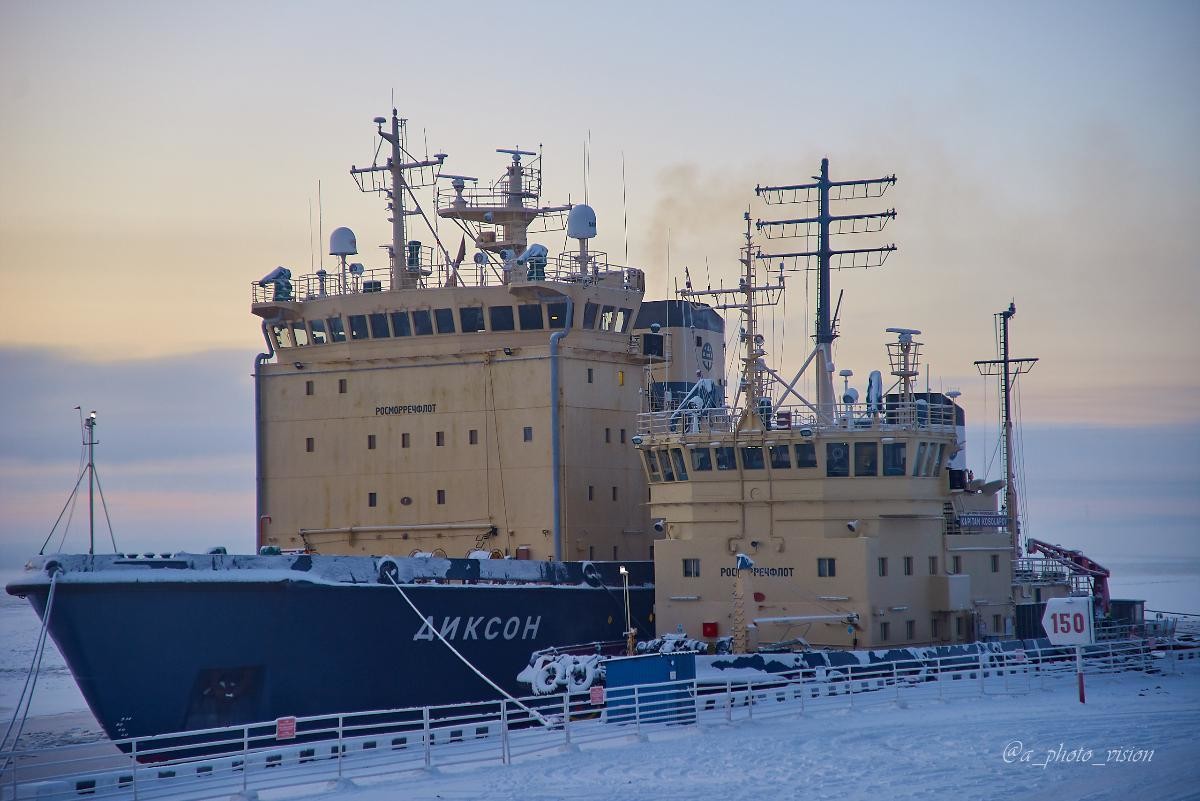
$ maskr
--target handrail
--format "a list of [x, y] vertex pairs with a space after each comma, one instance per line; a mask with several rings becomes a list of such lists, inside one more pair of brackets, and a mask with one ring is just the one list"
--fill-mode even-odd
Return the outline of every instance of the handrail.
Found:
[[[659, 728], [803, 714], [815, 710], [986, 695], [1022, 695], [1036, 689], [1075, 690], [1074, 648], [1052, 646], [860, 665], [808, 668], [735, 680], [707, 673], [698, 679], [607, 689], [599, 703], [590, 691], [522, 699], [535, 713], [506, 700], [426, 708], [410, 708], [294, 718], [295, 740], [276, 740], [276, 721], [114, 741], [122, 753], [109, 749], [99, 754], [95, 743], [10, 751], [0, 756], [13, 758], [13, 769], [0, 778], [0, 799], [130, 796], [136, 799], [201, 799], [329, 781], [343, 781], [439, 766], [512, 762], [517, 757], [560, 751], [562, 747], [605, 741]], [[1200, 667], [1200, 647], [1154, 651], [1155, 640], [1136, 639], [1104, 642], [1084, 649], [1084, 670], [1090, 677], [1148, 670], [1176, 672], [1188, 666]], [[550, 726], [535, 725], [534, 714], [548, 718]]]

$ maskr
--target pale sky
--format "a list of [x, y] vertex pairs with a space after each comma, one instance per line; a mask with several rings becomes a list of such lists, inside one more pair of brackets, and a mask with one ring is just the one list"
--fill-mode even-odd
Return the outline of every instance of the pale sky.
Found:
[[[697, 283], [735, 280], [741, 220], [755, 184], [805, 182], [828, 155], [835, 179], [898, 174], [897, 188], [863, 212], [895, 206], [900, 216], [877, 241], [900, 246], [883, 269], [835, 274], [834, 290], [845, 289], [837, 360], [860, 375], [882, 367], [885, 326], [922, 328], [934, 387], [959, 386], [971, 420], [982, 423], [996, 409], [970, 362], [994, 356], [992, 315], [1016, 299], [1015, 350], [1042, 360], [1023, 383], [1022, 406], [1027, 423], [1128, 426], [1200, 423], [1200, 264], [1200, 76], [1200, 6], [1195, 3], [512, 3], [20, 2], [0, 3], [0, 268], [6, 349], [22, 365], [51, 347], [55, 364], [110, 365], [117, 375], [168, 366], [178, 355], [220, 351], [232, 381], [242, 381], [262, 343], [249, 303], [249, 284], [280, 264], [310, 272], [310, 215], [321, 181], [325, 235], [336, 225], [351, 225], [368, 266], [380, 266], [388, 228], [379, 198], [360, 194], [346, 171], [371, 160], [374, 116], [387, 114], [393, 94], [419, 149], [448, 152], [447, 171], [494, 179], [504, 166], [494, 147], [545, 147], [546, 202], [582, 201], [584, 143], [590, 139], [589, 199], [600, 217], [597, 247], [624, 262], [622, 159], [628, 210], [629, 264], [647, 269], [651, 296], [662, 297], [688, 267]], [[804, 276], [796, 274], [770, 329], [773, 359], [793, 369], [808, 350]], [[37, 426], [5, 419], [5, 442], [28, 444], [0, 455], [16, 473], [35, 448], [21, 433], [61, 425], [72, 440], [71, 404], [90, 401], [83, 383], [64, 388]], [[794, 207], [755, 207], [754, 216], [793, 216]], [[222, 455], [245, 463], [252, 440]], [[553, 252], [562, 248], [561, 233], [543, 237]], [[1195, 512], [1196, 487], [1182, 493]], [[10, 383], [6, 406], [20, 401]]]

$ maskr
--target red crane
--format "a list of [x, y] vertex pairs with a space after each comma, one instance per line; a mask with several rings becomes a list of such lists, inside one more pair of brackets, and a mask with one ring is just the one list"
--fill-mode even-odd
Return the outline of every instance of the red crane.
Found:
[[1093, 595], [1098, 597], [1103, 612], [1108, 615], [1110, 606], [1110, 596], [1108, 582], [1111, 572], [1078, 550], [1070, 549], [1031, 538], [1026, 540], [1026, 551], [1030, 554], [1039, 553], [1059, 563], [1076, 575], [1090, 577], [1092, 582]]

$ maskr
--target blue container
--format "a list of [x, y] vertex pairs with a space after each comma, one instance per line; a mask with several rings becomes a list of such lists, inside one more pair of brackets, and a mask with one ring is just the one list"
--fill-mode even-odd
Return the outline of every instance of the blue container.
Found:
[[606, 721], [615, 724], [657, 723], [689, 724], [695, 722], [694, 682], [696, 674], [694, 653], [680, 653], [676, 654], [652, 654], [628, 657], [618, 657], [606, 661]]

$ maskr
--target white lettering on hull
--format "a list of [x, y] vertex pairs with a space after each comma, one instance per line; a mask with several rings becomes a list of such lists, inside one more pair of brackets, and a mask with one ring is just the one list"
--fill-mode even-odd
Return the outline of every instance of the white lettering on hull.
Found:
[[499, 617], [467, 616], [464, 626], [462, 616], [443, 618], [439, 627], [433, 615], [425, 617], [420, 627], [413, 637], [413, 641], [433, 641], [439, 639], [464, 641], [484, 639], [489, 640], [535, 640], [539, 632], [542, 615], [522, 618], [515, 616], [505, 619]]

